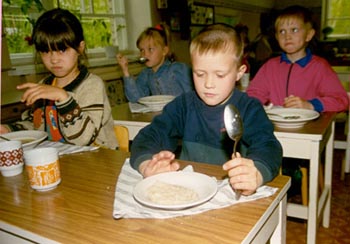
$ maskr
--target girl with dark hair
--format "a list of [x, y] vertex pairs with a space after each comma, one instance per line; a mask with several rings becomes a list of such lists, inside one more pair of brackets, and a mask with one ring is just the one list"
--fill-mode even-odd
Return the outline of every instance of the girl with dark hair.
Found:
[[53, 9], [40, 16], [34, 27], [32, 35], [35, 47], [40, 56], [45, 67], [51, 74], [46, 78], [38, 83], [25, 83], [18, 86], [18, 90], [25, 90], [21, 100], [28, 105], [32, 105], [30, 110], [25, 112], [23, 121], [1, 126], [0, 132], [5, 133], [10, 131], [27, 129], [44, 130], [48, 133], [49, 140], [69, 143], [79, 145], [96, 145], [109, 148], [116, 148], [118, 144], [113, 133], [113, 121], [109, 102], [102, 79], [89, 72], [83, 62], [86, 58], [83, 30], [80, 22], [72, 13], [63, 9]]

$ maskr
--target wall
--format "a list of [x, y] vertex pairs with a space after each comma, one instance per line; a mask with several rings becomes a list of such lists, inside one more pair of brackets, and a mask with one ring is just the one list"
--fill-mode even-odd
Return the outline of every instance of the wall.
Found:
[[[272, 0], [268, 0], [261, 3], [261, 1], [248, 0], [246, 1], [240, 1], [241, 3], [237, 4], [236, 0], [232, 1], [232, 0], [227, 1], [213, 0], [208, 1], [204, 0], [196, 0], [195, 3], [202, 3], [211, 5], [215, 4], [214, 14], [218, 20], [214, 20], [217, 22], [221, 22], [220, 19], [224, 19], [235, 18], [234, 22], [241, 23], [247, 25], [249, 29], [249, 39], [252, 40], [255, 38], [260, 31], [259, 29], [260, 13], [265, 11], [269, 11], [273, 5], [274, 1]], [[172, 43], [171, 48], [175, 54], [178, 61], [184, 62], [190, 64], [189, 47], [190, 42], [189, 38], [184, 40], [181, 36], [181, 33], [177, 32], [172, 32]], [[164, 15], [165, 10], [159, 10], [156, 6], [151, 4], [152, 17], [152, 21], [153, 25], [165, 20]], [[250, 2], [250, 4], [257, 4], [252, 9], [252, 5], [242, 4], [244, 2]], [[178, 0], [167, 0], [170, 1], [180, 1]]]
[[321, 8], [322, 4], [322, 0], [276, 0], [274, 6], [274, 8], [279, 9], [281, 9], [291, 5], [301, 5], [310, 8]]
[[[273, 9], [277, 10], [282, 9], [288, 6], [296, 4], [302, 5], [311, 9], [314, 13], [318, 23], [320, 26], [320, 21], [322, 6], [322, 0], [247, 0], [195, 0], [196, 3], [200, 3], [214, 5], [215, 9], [214, 11], [216, 18], [225, 16], [235, 18], [235, 22], [241, 23], [248, 26], [249, 30], [249, 38], [252, 42], [260, 32], [259, 23], [260, 25], [260, 17], [261, 13], [268, 13]], [[173, 41], [172, 48], [178, 58], [179, 61], [185, 62], [190, 64], [190, 56], [189, 58], [188, 48], [190, 40], [182, 40], [177, 33], [173, 33]], [[153, 25], [161, 20], [159, 12], [154, 5], [152, 7]], [[320, 32], [318, 29], [317, 31], [318, 35]], [[194, 0], [188, 0], [189, 2]]]
[[151, 5], [151, 1], [154, 2], [154, 0], [125, 0], [125, 5], [127, 16], [126, 20], [128, 28], [128, 44], [129, 42], [128, 49], [131, 50], [138, 50], [136, 46], [136, 41], [140, 33], [146, 28], [152, 25], [152, 20], [151, 13], [152, 15]]

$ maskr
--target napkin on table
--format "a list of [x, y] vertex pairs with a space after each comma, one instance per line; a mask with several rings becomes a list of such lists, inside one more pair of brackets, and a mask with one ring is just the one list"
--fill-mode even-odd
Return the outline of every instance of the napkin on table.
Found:
[[[218, 181], [218, 192], [212, 199], [205, 203], [191, 208], [180, 210], [166, 210], [147, 207], [137, 202], [133, 197], [133, 189], [136, 184], [143, 179], [142, 175], [131, 167], [128, 159], [127, 158], [123, 166], [116, 185], [115, 197], [114, 202], [113, 216], [115, 219], [126, 218], [153, 218], [162, 219], [201, 213], [209, 210], [223, 208], [235, 204], [255, 200], [273, 195], [277, 190], [277, 188], [266, 186], [259, 187], [255, 194], [248, 196], [241, 196], [239, 200], [236, 200], [234, 192], [229, 184], [228, 179], [222, 181]], [[183, 171], [193, 171], [192, 166], [187, 166]]]
[[49, 147], [53, 147], [58, 149], [59, 155], [69, 154], [86, 151], [91, 151], [96, 150], [100, 147], [88, 146], [81, 146], [63, 143], [59, 142], [47, 141], [43, 141], [43, 142], [39, 144], [36, 148]]

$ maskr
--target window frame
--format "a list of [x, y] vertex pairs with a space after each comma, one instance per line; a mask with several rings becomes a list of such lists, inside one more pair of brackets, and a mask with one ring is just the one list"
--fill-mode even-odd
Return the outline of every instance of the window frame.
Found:
[[[127, 37], [126, 11], [125, 6], [125, 0], [108, 0], [110, 8], [112, 11], [112, 13], [102, 14], [97, 14], [91, 13], [92, 7], [89, 13], [83, 12], [78, 13], [82, 18], [87, 17], [95, 17], [108, 18], [115, 19], [111, 21], [111, 29], [112, 35], [113, 45], [118, 45], [120, 50], [124, 50], [128, 48]], [[13, 67], [33, 64], [33, 60], [35, 59], [35, 51], [33, 46], [33, 53], [9, 53], [10, 59]], [[97, 58], [101, 58], [105, 57], [105, 49], [102, 47], [95, 48], [87, 49], [87, 54], [89, 59]], [[41, 0], [42, 3], [46, 10], [55, 8], [54, 3], [57, 0]], [[28, 16], [34, 16], [38, 17], [42, 14], [31, 8], [28, 12]], [[117, 32], [116, 26], [120, 25], [125, 26]], [[19, 6], [10, 6], [9, 8], [15, 9], [19, 9]], [[94, 0], [89, 0], [91, 7]], [[80, 1], [81, 6], [84, 5], [84, 1]], [[84, 10], [84, 8], [82, 7], [79, 9]]]
[[[334, 21], [334, 20], [338, 21], [347, 20], [345, 21], [350, 21], [350, 16], [348, 17], [335, 17], [331, 16], [331, 1], [333, 0], [322, 0], [322, 30], [327, 27], [330, 26], [329, 23], [330, 21]], [[331, 33], [327, 35], [327, 38], [334, 39], [349, 39], [350, 37], [350, 33], [334, 34]], [[321, 32], [323, 40], [326, 37], [324, 33], [322, 33]]]

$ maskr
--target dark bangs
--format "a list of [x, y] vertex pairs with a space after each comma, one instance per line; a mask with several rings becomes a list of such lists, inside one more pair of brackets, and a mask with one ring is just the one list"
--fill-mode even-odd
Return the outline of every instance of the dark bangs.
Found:
[[59, 51], [63, 51], [70, 47], [71, 47], [76, 50], [77, 50], [77, 48], [72, 41], [70, 36], [64, 35], [67, 33], [52, 33], [48, 35], [47, 33], [43, 32], [38, 32], [34, 41], [34, 42], [36, 50], [40, 52]]

